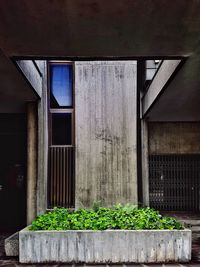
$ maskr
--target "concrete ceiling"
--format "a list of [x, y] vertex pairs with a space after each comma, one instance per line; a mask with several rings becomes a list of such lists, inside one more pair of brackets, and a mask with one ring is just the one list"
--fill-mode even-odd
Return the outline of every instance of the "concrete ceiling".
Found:
[[[169, 56], [173, 57], [182, 56], [190, 57], [183, 67], [179, 72], [177, 76], [160, 98], [157, 104], [153, 107], [148, 115], [152, 119], [156, 119], [158, 112], [158, 105], [161, 100], [165, 102], [160, 105], [163, 115], [163, 120], [166, 114], [178, 114], [177, 119], [181, 121], [187, 112], [194, 121], [200, 119], [199, 104], [199, 90], [200, 86], [199, 71], [200, 64], [199, 63], [200, 54], [198, 50], [200, 39], [200, 0], [120, 0], [17, 0], [10, 1], [6, 0], [0, 0], [0, 47], [6, 57], [10, 58], [14, 56], [20, 57], [100, 57], [121, 57], [125, 58], [144, 57], [142, 56], [155, 58]], [[159, 110], [159, 119], [162, 120], [162, 114]], [[0, 57], [0, 63], [2, 66], [1, 55]], [[168, 91], [171, 92], [165, 96]]]
[[4, 52], [12, 56], [26, 55], [33, 56], [124, 56], [143, 56], [190, 55], [198, 44], [200, 39], [200, 1], [196, 0], [175, 0], [171, 1], [161, 0], [61, 0], [14, 0], [10, 1], [6, 0], [0, 0], [0, 46]]

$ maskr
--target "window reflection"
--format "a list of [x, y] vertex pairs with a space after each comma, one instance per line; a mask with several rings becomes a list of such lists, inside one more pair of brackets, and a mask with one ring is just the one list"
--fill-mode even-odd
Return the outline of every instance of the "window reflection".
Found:
[[62, 107], [60, 108], [67, 107], [72, 107], [73, 103], [72, 94], [72, 86], [73, 80], [72, 69], [72, 65], [70, 64], [51, 64], [50, 67], [50, 107], [53, 108], [57, 108]]

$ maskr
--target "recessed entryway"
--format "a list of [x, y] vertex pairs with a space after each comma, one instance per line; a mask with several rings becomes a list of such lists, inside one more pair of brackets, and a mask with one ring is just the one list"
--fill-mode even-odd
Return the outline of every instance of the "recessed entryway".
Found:
[[[0, 208], [1, 212], [0, 221], [0, 239], [2, 240], [11, 234], [23, 228], [26, 224], [26, 118], [25, 114], [2, 114], [1, 112], [0, 117]], [[0, 251], [0, 256], [3, 256], [3, 251]], [[0, 250], [3, 250], [3, 246], [1, 246]]]

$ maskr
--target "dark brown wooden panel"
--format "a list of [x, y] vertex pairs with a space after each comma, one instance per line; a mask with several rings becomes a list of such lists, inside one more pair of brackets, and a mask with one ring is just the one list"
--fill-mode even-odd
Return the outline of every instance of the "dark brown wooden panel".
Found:
[[49, 208], [58, 207], [65, 207], [69, 208], [74, 207], [74, 147], [56, 146], [51, 146], [49, 153], [49, 188], [48, 193], [49, 191]]

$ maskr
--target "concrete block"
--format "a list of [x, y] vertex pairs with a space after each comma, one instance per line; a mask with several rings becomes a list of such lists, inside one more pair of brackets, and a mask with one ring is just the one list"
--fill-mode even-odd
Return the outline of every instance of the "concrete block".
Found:
[[7, 238], [6, 240], [5, 238], [5, 244], [4, 242], [5, 248], [6, 257], [7, 256], [19, 256], [19, 232], [17, 232]]
[[106, 263], [142, 263], [175, 262], [188, 262], [191, 258], [191, 231], [187, 229], [183, 230], [116, 230], [94, 231], [90, 230], [68, 231], [30, 231], [26, 228], [19, 232], [19, 259], [21, 263], [37, 263], [54, 262], [77, 263], [89, 263], [93, 264]]

